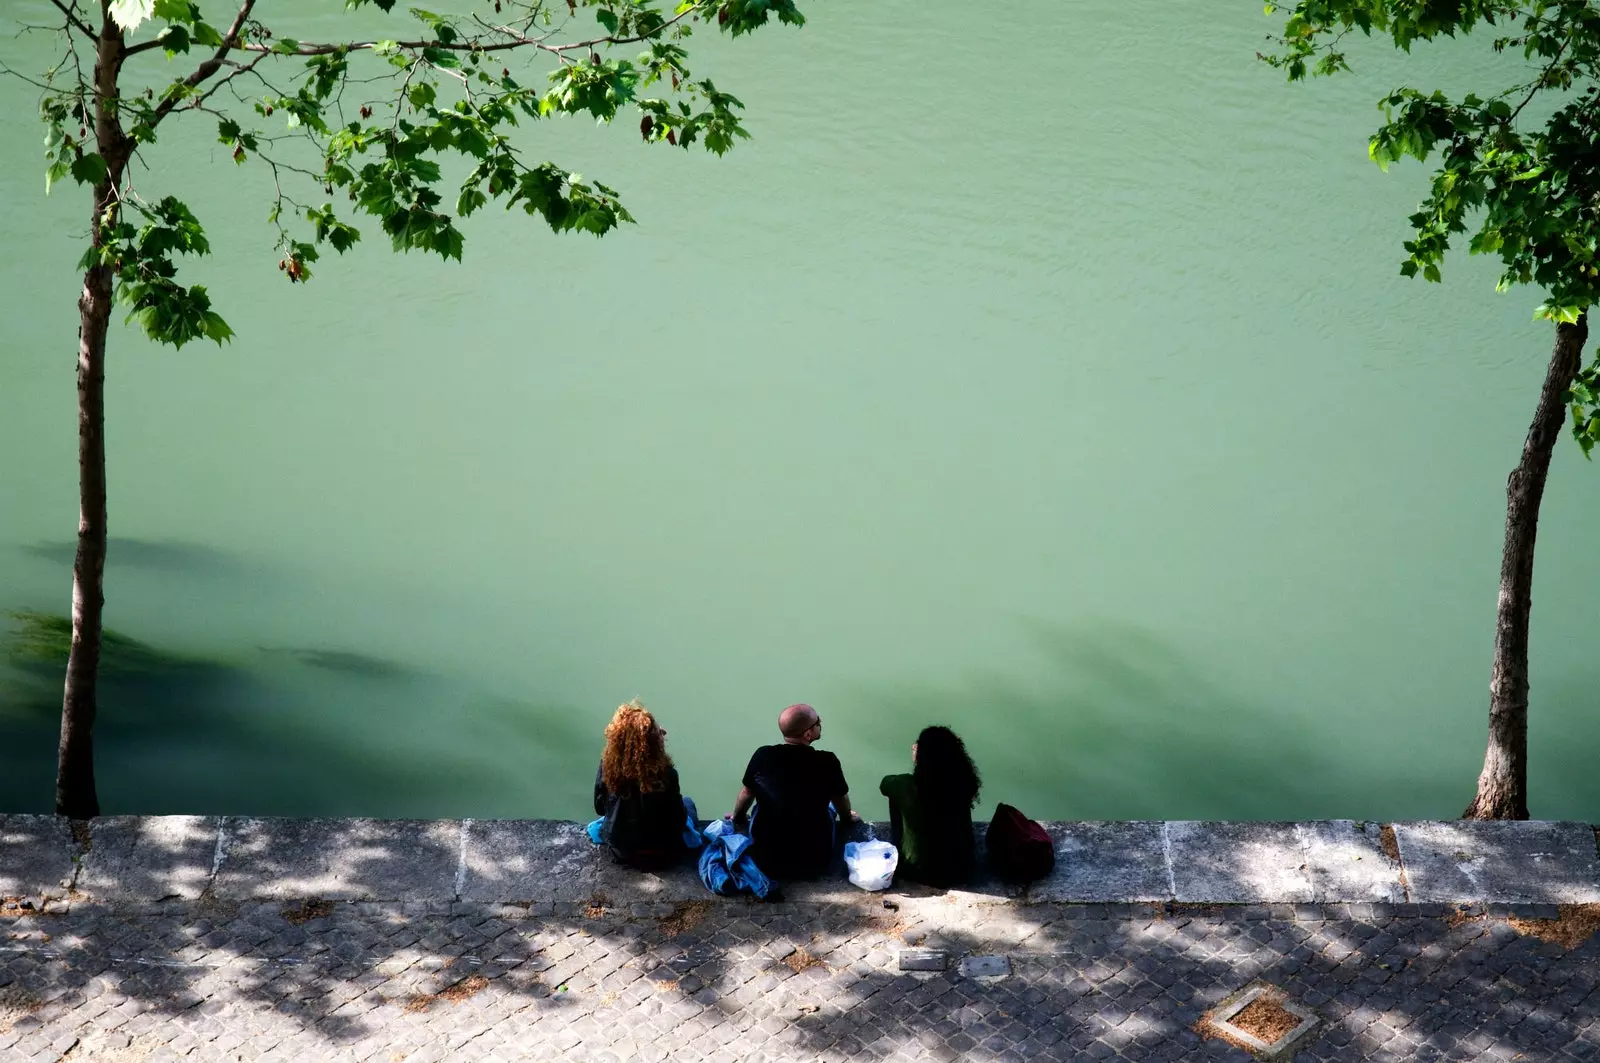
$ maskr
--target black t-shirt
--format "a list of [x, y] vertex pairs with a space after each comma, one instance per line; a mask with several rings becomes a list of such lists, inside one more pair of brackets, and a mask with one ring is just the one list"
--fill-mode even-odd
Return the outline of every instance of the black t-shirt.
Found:
[[810, 746], [785, 743], [756, 749], [743, 776], [743, 784], [755, 797], [757, 804], [752, 836], [754, 861], [766, 873], [780, 877], [808, 877], [824, 872], [833, 856], [833, 821], [827, 805], [849, 791], [837, 756]]
[[623, 794], [613, 794], [604, 786], [603, 767], [597, 771], [594, 792], [595, 812], [605, 818], [602, 836], [615, 857], [622, 862], [643, 867], [667, 864], [684, 854], [683, 836], [686, 814], [681, 795], [678, 775], [675, 768], [669, 768], [664, 786], [658, 790], [643, 794], [635, 790]]

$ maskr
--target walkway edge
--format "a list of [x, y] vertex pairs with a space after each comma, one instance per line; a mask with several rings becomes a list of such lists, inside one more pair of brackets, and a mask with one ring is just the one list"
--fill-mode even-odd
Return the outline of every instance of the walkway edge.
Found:
[[[0, 814], [0, 897], [121, 903], [213, 898], [220, 901], [303, 898], [441, 905], [460, 901], [528, 907], [570, 902], [673, 904], [709, 898], [689, 867], [647, 875], [616, 867], [589, 843], [579, 823], [545, 820], [456, 820], [290, 819], [200, 816], [101, 817], [82, 828], [54, 816]], [[1294, 823], [1169, 821], [1047, 822], [1058, 858], [1052, 876], [1023, 888], [985, 880], [949, 896], [969, 904], [1170, 902], [1202, 904], [1370, 903], [1600, 904], [1600, 865], [1594, 827], [1576, 822], [1442, 821], [1392, 823], [1330, 820]], [[841, 878], [788, 886], [794, 901], [860, 901], [862, 894]], [[1383, 827], [1392, 827], [1398, 860], [1385, 853]]]

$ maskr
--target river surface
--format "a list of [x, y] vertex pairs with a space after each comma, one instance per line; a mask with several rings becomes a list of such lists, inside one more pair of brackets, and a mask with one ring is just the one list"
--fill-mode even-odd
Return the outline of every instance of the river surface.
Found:
[[[492, 817], [584, 815], [602, 728], [617, 703], [638, 696], [662, 718], [688, 791], [707, 815], [728, 810], [745, 760], [789, 702], [813, 702], [865, 812], [883, 814], [875, 780], [906, 765], [917, 729], [941, 721], [964, 734], [986, 778], [982, 817], [1001, 799], [1048, 818], [1408, 818], [1459, 814], [1481, 765], [1506, 474], [1515, 461], [1550, 350], [1533, 290], [1494, 295], [1494, 263], [1454, 260], [1441, 287], [1399, 277], [1400, 244], [1426, 173], [1414, 163], [1381, 173], [1365, 159], [1378, 96], [1395, 85], [1496, 88], [1509, 78], [1483, 38], [1419, 52], [1407, 68], [1385, 46], [1355, 47], [1356, 76], [1291, 87], [1253, 56], [1272, 26], [1257, 3], [1038, 1], [981, 9], [953, 0], [815, 1], [806, 28], [696, 44], [697, 69], [744, 99], [754, 138], [722, 160], [639, 144], [633, 122], [551, 121], [527, 132], [530, 149], [620, 188], [640, 223], [596, 241], [491, 211], [468, 222], [465, 264], [392, 254], [373, 223], [358, 250], [294, 288], [277, 272], [261, 165], [235, 166], [204, 120], [166, 130], [140, 188], [184, 195], [210, 228], [216, 254], [185, 273], [207, 284], [238, 340], [171, 351], [114, 326], [107, 384], [112, 533], [106, 623], [144, 646], [105, 679], [97, 738], [106, 811]], [[0, 609], [66, 612], [76, 508], [73, 360], [85, 197], [69, 185], [44, 198], [34, 90], [0, 79], [0, 193], [7, 239], [0, 284]], [[1600, 819], [1600, 672], [1592, 565], [1600, 476], [1564, 438], [1544, 505], [1533, 624], [1531, 807], [1539, 818]], [[0, 809], [48, 810], [60, 689], [54, 665], [11, 665], [0, 689]], [[331, 3], [279, 0], [258, 9], [283, 35], [314, 41], [355, 25]], [[48, 63], [52, 41], [8, 32], [0, 56], [25, 70]], [[47, 22], [45, 0], [5, 5]]]

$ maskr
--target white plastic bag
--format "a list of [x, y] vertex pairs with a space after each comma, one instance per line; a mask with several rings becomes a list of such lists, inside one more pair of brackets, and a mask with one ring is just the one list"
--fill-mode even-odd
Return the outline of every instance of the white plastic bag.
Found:
[[898, 863], [898, 851], [893, 844], [881, 841], [847, 842], [844, 847], [844, 857], [851, 883], [869, 891], [880, 891], [889, 888]]

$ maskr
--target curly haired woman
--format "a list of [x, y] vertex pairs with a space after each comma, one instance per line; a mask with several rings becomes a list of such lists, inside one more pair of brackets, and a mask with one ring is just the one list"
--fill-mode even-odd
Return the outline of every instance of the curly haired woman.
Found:
[[975, 861], [972, 811], [981, 787], [981, 779], [961, 739], [946, 726], [924, 727], [912, 747], [913, 772], [887, 776], [880, 782], [880, 792], [889, 798], [893, 838], [901, 853], [897, 877], [936, 886], [949, 886], [966, 881], [972, 873]]
[[642, 869], [661, 868], [677, 861], [689, 850], [686, 841], [686, 819], [693, 819], [693, 806], [681, 795], [678, 774], [665, 748], [667, 732], [637, 700], [619, 706], [605, 732], [605, 745], [594, 787], [594, 809], [600, 817], [596, 840], [607, 845], [618, 862]]

